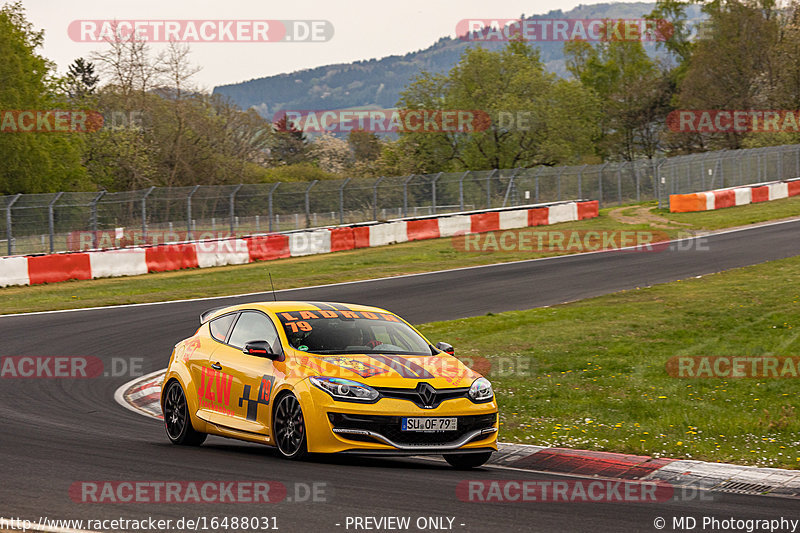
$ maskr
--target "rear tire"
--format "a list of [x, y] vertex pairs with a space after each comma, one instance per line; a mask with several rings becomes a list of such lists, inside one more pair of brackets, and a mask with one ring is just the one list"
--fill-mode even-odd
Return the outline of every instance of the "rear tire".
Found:
[[482, 466], [484, 464], [490, 459], [492, 452], [482, 452], [480, 453], [448, 454], [444, 456], [445, 460], [453, 467], [460, 470], [466, 470]]
[[164, 415], [165, 427], [168, 437], [173, 444], [191, 446], [199, 446], [206, 440], [207, 434], [196, 431], [192, 425], [188, 410], [188, 406], [185, 395], [179, 381], [172, 381], [167, 389], [164, 405]]
[[299, 402], [293, 394], [287, 393], [279, 398], [275, 408], [273, 419], [273, 434], [279, 453], [285, 458], [293, 460], [300, 460], [307, 456], [307, 445], [306, 430], [303, 413]]

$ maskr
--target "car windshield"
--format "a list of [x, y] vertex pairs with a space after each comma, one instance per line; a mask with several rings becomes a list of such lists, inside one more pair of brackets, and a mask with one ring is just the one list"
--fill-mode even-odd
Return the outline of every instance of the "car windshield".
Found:
[[435, 352], [429, 344], [411, 328], [392, 314], [372, 312], [331, 310], [305, 310], [302, 311], [281, 312], [277, 314], [283, 326], [290, 344], [295, 349], [308, 352], [322, 354], [391, 353], [406, 355], [433, 355]]

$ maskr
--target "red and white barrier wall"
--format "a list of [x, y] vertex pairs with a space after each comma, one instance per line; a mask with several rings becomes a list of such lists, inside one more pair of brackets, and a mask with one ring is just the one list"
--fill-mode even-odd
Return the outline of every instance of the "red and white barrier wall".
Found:
[[675, 195], [670, 195], [670, 212], [690, 212], [711, 210], [779, 199], [800, 195], [800, 178], [789, 180], [734, 188], [720, 189], [696, 193]]
[[246, 237], [83, 252], [30, 256], [16, 256], [0, 258], [0, 287], [133, 275], [190, 268], [203, 268], [317, 254], [474, 233], [547, 225], [598, 217], [598, 201], [578, 201], [544, 205], [528, 206], [430, 217], [405, 219], [386, 222], [322, 228], [279, 234], [254, 235]]

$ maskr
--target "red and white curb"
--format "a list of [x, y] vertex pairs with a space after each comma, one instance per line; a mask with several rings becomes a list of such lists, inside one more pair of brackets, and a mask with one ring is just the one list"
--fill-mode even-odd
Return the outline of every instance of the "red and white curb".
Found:
[[[600, 213], [598, 201], [577, 200], [416, 217], [319, 228], [282, 233], [256, 234], [243, 237], [177, 242], [147, 246], [91, 250], [43, 255], [0, 257], [0, 287], [136, 275], [193, 268], [208, 268], [382, 246], [398, 243], [555, 224], [594, 218]], [[97, 237], [108, 232], [98, 232]]]
[[670, 212], [692, 212], [713, 210], [761, 202], [771, 201], [800, 195], [800, 177], [789, 180], [761, 183], [738, 187], [719, 189], [695, 193], [670, 195]]
[[[518, 470], [535, 471], [582, 477], [608, 478], [635, 481], [666, 482], [673, 486], [724, 492], [800, 498], [800, 471], [664, 458], [597, 451], [545, 447], [525, 444], [499, 443], [497, 453], [493, 454], [490, 465]], [[115, 400], [124, 407], [139, 414], [163, 420], [160, 405], [160, 390], [166, 369], [138, 378], [119, 387], [115, 394]]]
[[143, 415], [163, 420], [160, 404], [161, 387], [167, 369], [163, 369], [138, 378], [119, 387], [115, 392], [114, 397], [116, 402], [127, 409]]

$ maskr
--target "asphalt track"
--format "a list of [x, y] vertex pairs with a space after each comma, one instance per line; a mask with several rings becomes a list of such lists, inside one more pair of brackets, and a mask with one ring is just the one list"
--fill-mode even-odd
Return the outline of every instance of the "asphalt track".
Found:
[[[410, 516], [413, 521], [422, 516], [455, 517], [453, 531], [655, 531], [654, 519], [665, 517], [670, 532], [672, 517], [689, 516], [743, 519], [798, 518], [798, 500], [714, 493], [712, 501], [697, 499], [659, 503], [465, 503], [456, 498], [456, 484], [465, 479], [559, 480], [559, 476], [491, 468], [465, 473], [452, 470], [443, 463], [420, 459], [375, 459], [328, 457], [300, 463], [281, 460], [269, 448], [212, 437], [198, 450], [170, 446], [159, 423], [126, 410], [113, 401], [114, 390], [131, 376], [117, 378], [73, 379], [0, 379], [0, 516], [37, 520], [41, 517], [73, 519], [128, 518], [132, 519], [259, 515], [276, 517], [280, 531], [344, 531], [347, 516]], [[548, 305], [705, 274], [800, 254], [800, 220], [704, 237], [701, 242], [657, 252], [605, 252], [279, 292], [279, 298], [354, 302], [384, 306], [417, 323]], [[142, 358], [144, 374], [165, 367], [172, 344], [194, 332], [200, 311], [227, 303], [265, 299], [265, 294], [232, 298], [0, 317], [0, 356], [95, 355], [109, 365], [112, 358]], [[326, 482], [325, 502], [264, 504], [106, 504], [76, 503], [69, 497], [69, 486], [78, 481], [265, 480], [286, 484]]]

